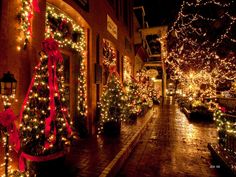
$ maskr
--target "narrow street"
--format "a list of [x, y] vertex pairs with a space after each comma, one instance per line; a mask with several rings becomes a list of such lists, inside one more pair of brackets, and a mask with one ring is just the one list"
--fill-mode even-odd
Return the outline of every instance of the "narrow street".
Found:
[[217, 132], [214, 123], [204, 122], [190, 122], [179, 109], [177, 104], [173, 100], [169, 99], [156, 110], [157, 113], [149, 124], [147, 131], [142, 136], [140, 141], [133, 152], [128, 159], [117, 176], [118, 177], [176, 177], [214, 177], [227, 176], [225, 172], [222, 176], [221, 173], [222, 169], [219, 164], [214, 164], [211, 159], [211, 155], [206, 145], [210, 142], [212, 143], [217, 141]]

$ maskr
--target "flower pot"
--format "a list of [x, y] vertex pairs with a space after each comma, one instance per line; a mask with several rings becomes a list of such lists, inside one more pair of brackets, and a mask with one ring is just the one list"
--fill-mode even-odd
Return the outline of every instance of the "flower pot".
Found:
[[121, 122], [119, 121], [108, 121], [110, 122], [105, 122], [103, 127], [104, 131], [104, 135], [109, 136], [118, 136], [120, 134], [121, 128]]

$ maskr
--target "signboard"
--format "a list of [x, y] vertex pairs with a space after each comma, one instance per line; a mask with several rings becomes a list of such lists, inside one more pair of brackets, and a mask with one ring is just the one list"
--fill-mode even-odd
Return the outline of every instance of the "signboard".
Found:
[[89, 11], [89, 0], [74, 0], [76, 3], [77, 4], [83, 9], [86, 11]]
[[151, 78], [156, 78], [158, 75], [159, 74], [157, 70], [155, 69], [150, 69], [146, 71], [146, 74]]
[[107, 30], [113, 37], [117, 39], [118, 37], [118, 30], [117, 26], [114, 21], [113, 21], [109, 15], [107, 15]]

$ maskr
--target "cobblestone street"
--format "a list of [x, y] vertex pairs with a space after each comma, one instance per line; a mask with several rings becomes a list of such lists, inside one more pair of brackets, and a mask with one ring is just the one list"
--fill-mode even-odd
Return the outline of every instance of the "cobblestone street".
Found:
[[207, 147], [208, 142], [213, 143], [217, 141], [217, 134], [216, 129], [213, 123], [205, 122], [190, 122], [180, 110], [173, 100], [167, 100], [167, 102], [159, 107], [156, 114], [149, 124], [147, 130], [143, 135], [134, 151], [130, 156], [122, 168], [117, 177], [139, 177], [143, 176], [148, 177], [200, 177], [213, 177], [228, 176], [218, 164], [212, 162], [211, 155]]

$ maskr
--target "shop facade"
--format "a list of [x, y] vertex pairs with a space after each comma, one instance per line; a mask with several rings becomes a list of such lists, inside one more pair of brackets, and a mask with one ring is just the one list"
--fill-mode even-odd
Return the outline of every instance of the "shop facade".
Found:
[[[109, 74], [109, 71], [104, 64], [107, 58], [104, 54], [104, 49], [112, 50], [107, 55], [115, 55], [116, 67], [121, 79], [123, 80], [127, 79], [127, 73], [133, 74], [134, 63], [133, 34], [133, 22], [132, 1], [118, 0], [102, 0], [98, 2], [87, 0], [47, 0], [21, 0], [13, 1], [3, 0], [0, 7], [1, 19], [1, 34], [0, 41], [3, 45], [0, 49], [1, 54], [0, 63], [1, 68], [0, 73], [2, 75], [8, 71], [14, 74], [17, 81], [16, 102], [12, 103], [12, 107], [16, 115], [20, 113], [21, 106], [28, 89], [35, 67], [39, 61], [38, 53], [42, 50], [41, 44], [45, 37], [53, 37], [59, 44], [60, 50], [64, 59], [64, 73], [66, 97], [70, 114], [76, 125], [78, 119], [83, 119], [87, 130], [89, 134], [96, 134], [96, 122], [98, 118], [97, 106], [102, 92], [102, 87], [106, 84], [106, 80]], [[1, 110], [3, 107], [2, 102], [0, 104]], [[127, 66], [126, 62], [130, 63]]]

